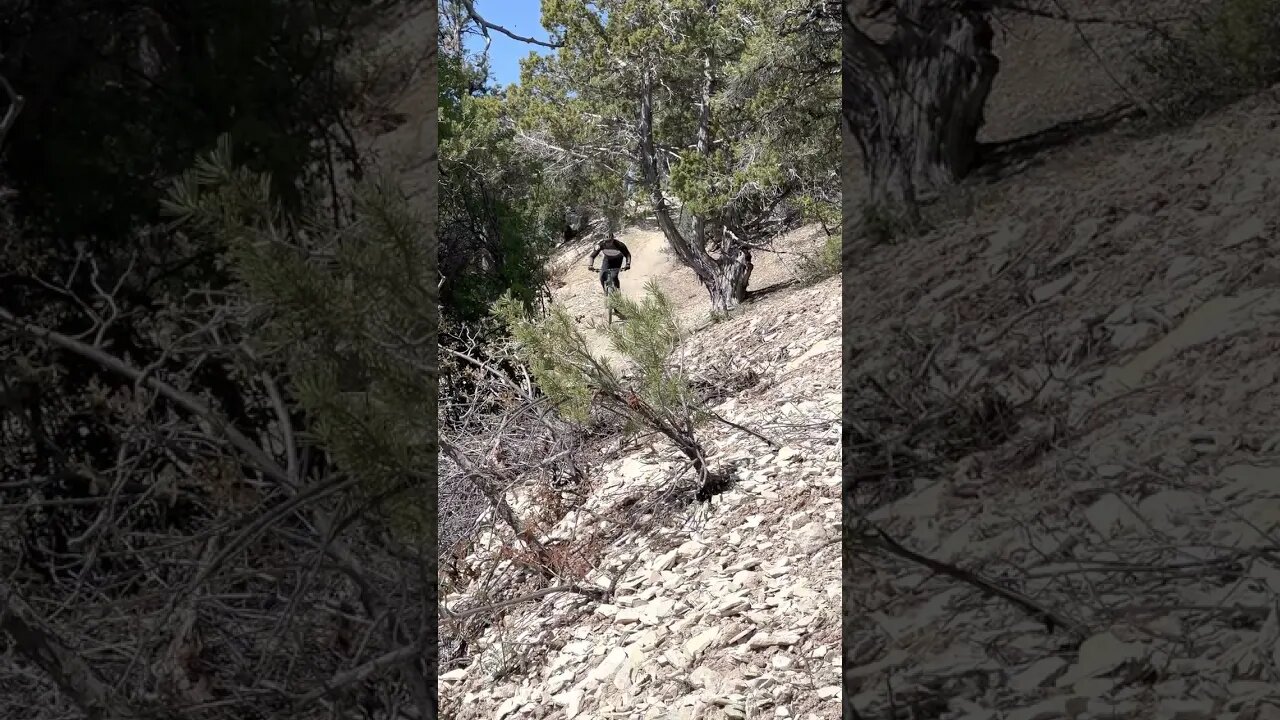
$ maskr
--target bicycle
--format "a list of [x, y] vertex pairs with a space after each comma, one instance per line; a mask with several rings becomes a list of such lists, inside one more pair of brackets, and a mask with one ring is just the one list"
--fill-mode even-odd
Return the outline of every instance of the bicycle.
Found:
[[[629, 265], [623, 265], [621, 268], [601, 268], [601, 281], [604, 290], [608, 324], [612, 324], [615, 313], [620, 320], [626, 321], [626, 317], [619, 312], [615, 311], [609, 302], [609, 296], [614, 292], [620, 292], [620, 273], [630, 269]], [[588, 265], [589, 270], [595, 271], [594, 265]]]

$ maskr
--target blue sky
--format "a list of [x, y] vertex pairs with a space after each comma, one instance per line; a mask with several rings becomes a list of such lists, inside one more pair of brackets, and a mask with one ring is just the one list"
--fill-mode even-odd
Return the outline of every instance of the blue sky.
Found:
[[[541, 24], [540, 0], [475, 0], [475, 7], [478, 13], [491, 23], [500, 25], [518, 35], [545, 40], [549, 38]], [[491, 72], [497, 84], [502, 87], [519, 81], [519, 61], [533, 51], [548, 53], [553, 52], [544, 47], [514, 40], [496, 31], [489, 31], [492, 41], [489, 51]], [[477, 51], [483, 48], [484, 40], [483, 36], [476, 36], [469, 46]]]

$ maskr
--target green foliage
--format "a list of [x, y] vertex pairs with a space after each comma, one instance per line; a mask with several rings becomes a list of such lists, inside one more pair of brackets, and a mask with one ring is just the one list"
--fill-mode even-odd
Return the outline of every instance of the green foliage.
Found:
[[839, 158], [841, 149], [837, 108], [840, 100], [839, 71], [840, 28], [837, 22], [812, 20], [813, 3], [805, 0], [740, 0], [728, 7], [753, 21], [741, 53], [726, 69], [726, 77], [715, 111], [724, 118], [728, 135], [742, 137], [734, 145], [741, 148], [739, 166], [766, 171], [764, 178], [745, 171], [740, 177], [739, 188], [754, 188], [767, 201], [770, 187], [792, 192], [796, 204], [815, 203], [826, 205], [838, 217], [840, 204]]
[[670, 189], [682, 201], [684, 209], [701, 217], [714, 217], [722, 215], [740, 198], [759, 196], [758, 189], [773, 189], [776, 193], [787, 185], [787, 161], [776, 149], [758, 150], [758, 143], [752, 142], [726, 150], [718, 150], [706, 155], [691, 151], [684, 151], [672, 165], [669, 178]]
[[838, 229], [826, 237], [823, 246], [822, 256], [824, 264], [835, 274], [840, 273], [842, 268], [842, 260], [844, 247], [842, 234]]
[[842, 234], [838, 228], [826, 236], [822, 244], [817, 248], [816, 252], [802, 255], [797, 269], [800, 281], [805, 284], [812, 284], [841, 273], [842, 269]]
[[554, 402], [566, 418], [585, 423], [589, 420], [594, 403], [605, 403], [610, 409], [627, 414], [633, 421], [652, 426], [655, 418], [637, 410], [633, 397], [654, 413], [662, 425], [682, 426], [698, 414], [687, 378], [669, 363], [683, 336], [675, 317], [675, 308], [653, 280], [649, 282], [644, 299], [636, 302], [617, 292], [610, 297], [610, 305], [628, 319], [605, 330], [611, 345], [630, 365], [634, 372], [625, 382], [620, 371], [608, 359], [594, 354], [583, 332], [565, 308], [554, 304], [544, 318], [530, 317], [518, 303], [507, 297], [495, 306], [495, 313], [510, 329], [522, 358], [527, 362], [541, 391]]
[[842, 222], [843, 214], [840, 205], [812, 195], [803, 195], [797, 205], [803, 219], [820, 224], [826, 234], [826, 239], [815, 254], [803, 256], [800, 267], [801, 282], [815, 283], [842, 272], [843, 232]]
[[874, 245], [891, 243], [910, 235], [914, 232], [909, 222], [903, 217], [894, 213], [887, 208], [874, 205], [868, 205], [863, 208], [862, 219], [862, 230], [867, 239]]
[[801, 198], [797, 204], [798, 210], [806, 221], [820, 223], [825, 229], [838, 228], [842, 223], [842, 207], [838, 204], [832, 203], [810, 196], [806, 196]]
[[1176, 122], [1190, 121], [1216, 108], [1280, 81], [1280, 0], [1225, 0], [1200, 9], [1178, 35], [1161, 37], [1138, 54], [1141, 67], [1160, 93], [1157, 105], [1166, 118]]
[[593, 355], [585, 337], [570, 314], [563, 306], [553, 305], [545, 317], [538, 319], [529, 315], [523, 305], [508, 294], [495, 305], [494, 312], [510, 331], [518, 346], [520, 355], [529, 366], [539, 388], [557, 407], [564, 417], [582, 423], [589, 422], [594, 391], [599, 388], [621, 389], [621, 377], [607, 360]]
[[608, 300], [609, 305], [628, 320], [607, 326], [606, 334], [613, 349], [629, 360], [636, 374], [636, 392], [645, 402], [654, 407], [677, 412], [687, 409], [693, 400], [686, 377], [670, 368], [669, 362], [684, 336], [676, 320], [676, 309], [668, 297], [662, 292], [656, 279], [651, 279], [646, 285], [643, 299], [636, 301], [620, 293], [613, 293]]
[[465, 129], [466, 110], [463, 105], [470, 96], [469, 90], [475, 82], [483, 79], [478, 68], [468, 63], [465, 57], [442, 52], [439, 57], [438, 76], [439, 101], [438, 136], [441, 147], [448, 147], [457, 135]]
[[197, 155], [225, 133], [255, 168], [273, 176], [278, 197], [292, 205], [303, 201], [297, 188], [316, 178], [327, 148], [346, 144], [336, 125], [354, 103], [355, 89], [334, 66], [357, 30], [356, 13], [376, 0], [338, 0], [319, 4], [274, 0], [156, 3], [133, 0], [105, 3], [88, 0], [46, 0], [16, 9], [0, 25], [0, 47], [6, 48], [0, 70], [29, 101], [6, 144], [6, 171], [18, 194], [18, 215], [35, 231], [98, 243], [99, 256], [113, 249], [101, 245], [129, 241], [139, 226], [155, 222], [165, 182], [191, 165]]
[[389, 184], [361, 185], [354, 198], [356, 221], [339, 229], [320, 219], [285, 219], [270, 191], [270, 179], [234, 164], [229, 140], [223, 138], [217, 149], [176, 182], [164, 206], [189, 232], [215, 238], [225, 246], [240, 292], [249, 299], [250, 346], [263, 361], [284, 366], [298, 401], [310, 419], [311, 440], [329, 451], [340, 469], [358, 480], [365, 497], [384, 501], [397, 527], [417, 540], [434, 542], [437, 403], [437, 304], [435, 254], [430, 230]]
[[594, 408], [625, 418], [628, 429], [646, 428], [664, 435], [687, 460], [701, 482], [695, 497], [703, 500], [723, 491], [732, 480], [731, 473], [709, 468], [706, 451], [696, 434], [696, 426], [710, 415], [697, 401], [687, 377], [669, 361], [682, 336], [671, 304], [654, 281], [646, 286], [646, 298], [638, 303], [616, 294], [610, 300], [612, 307], [628, 316], [623, 325], [606, 331], [613, 348], [631, 362], [633, 373], [625, 378], [606, 359], [595, 355], [573, 320], [562, 307], [554, 306], [545, 318], [537, 319], [529, 316], [510, 296], [496, 305], [495, 314], [511, 329], [517, 351], [531, 368], [538, 386], [568, 419], [587, 423]]
[[[741, 223], [771, 211], [781, 199], [797, 193], [838, 205], [838, 130], [836, 109], [839, 96], [838, 23], [823, 28], [805, 24], [813, 4], [807, 0], [723, 0], [714, 16], [700, 0], [608, 0], [589, 4], [574, 0], [548, 0], [543, 3], [543, 22], [552, 37], [566, 43], [554, 56], [525, 61], [518, 116], [523, 129], [575, 153], [573, 166], [595, 186], [617, 187], [617, 177], [636, 174], [634, 129], [643, 73], [652, 70], [662, 91], [655, 97], [654, 135], [657, 146], [676, 149], [662, 189], [678, 198], [687, 211], [700, 216], [733, 218]], [[704, 86], [704, 57], [713, 56], [715, 81], [712, 99], [712, 153], [696, 152], [699, 109]], [[596, 201], [616, 203], [623, 198], [602, 193]]]
[[[654, 141], [662, 151], [660, 190], [679, 199], [683, 218], [695, 216], [732, 225], [738, 237], [749, 237], [764, 220], [795, 216], [785, 202], [792, 197], [815, 207], [839, 205], [837, 101], [839, 97], [838, 23], [813, 24], [811, 0], [722, 0], [715, 15], [702, 0], [544, 0], [541, 18], [552, 40], [563, 44], [554, 54], [532, 53], [522, 61], [521, 83], [501, 90], [488, 89], [485, 58], [470, 55], [456, 39], [468, 30], [460, 0], [446, 0], [442, 33], [441, 100], [441, 254], [445, 313], [468, 322], [476, 322], [497, 297], [508, 292], [528, 309], [547, 278], [543, 268], [561, 236], [569, 211], [608, 217], [617, 224], [641, 214], [652, 196], [641, 177], [637, 151], [636, 121], [644, 76], [653, 74], [660, 89], [654, 99]], [[706, 56], [713, 57], [711, 153], [697, 151]]]
[[442, 113], [442, 128], [449, 138], [440, 147], [442, 177], [440, 207], [444, 243], [441, 253], [449, 281], [445, 303], [450, 311], [462, 317], [478, 318], [501, 293], [511, 290], [528, 305], [542, 281], [542, 270], [559, 226], [541, 196], [538, 166], [516, 152], [512, 131], [506, 124], [498, 98], [465, 96], [449, 114]]
[[546, 283], [545, 266], [565, 223], [566, 197], [547, 177], [542, 161], [521, 149], [518, 142], [518, 121], [512, 111], [513, 103], [506, 93], [486, 90], [487, 71], [484, 60], [463, 52], [442, 52], [440, 76], [440, 261], [446, 281], [442, 301], [446, 315], [473, 323], [485, 316], [491, 304], [508, 291], [527, 307], [532, 306], [541, 287]]
[[561, 59], [554, 57], [532, 56], [522, 62], [522, 82], [505, 95], [505, 106], [518, 132], [527, 138], [537, 138], [523, 146], [526, 153], [540, 159], [547, 170], [541, 177], [548, 199], [585, 210], [595, 215], [622, 217], [627, 195], [624, 177], [630, 169], [630, 151], [594, 153], [579, 151], [582, 147], [615, 148], [623, 128], [598, 122], [600, 112], [623, 113], [630, 111], [616, 91], [602, 103], [596, 102], [597, 97], [576, 86], [578, 81], [563, 75]]

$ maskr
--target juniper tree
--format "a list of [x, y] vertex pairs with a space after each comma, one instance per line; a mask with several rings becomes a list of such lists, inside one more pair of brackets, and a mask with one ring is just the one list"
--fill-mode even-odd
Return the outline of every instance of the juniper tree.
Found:
[[834, 112], [838, 95], [837, 16], [831, 12], [814, 13], [811, 0], [611, 0], [595, 3], [560, 0], [543, 3], [543, 21], [557, 50], [553, 56], [531, 56], [523, 65], [522, 84], [509, 94], [526, 151], [540, 156], [575, 181], [590, 186], [599, 211], [618, 218], [631, 198], [628, 186], [647, 204], [675, 256], [695, 273], [708, 292], [713, 309], [723, 311], [744, 300], [752, 271], [751, 248], [758, 246], [783, 202], [805, 193], [834, 205], [838, 136]]
[[1280, 80], [1280, 3], [1276, 0], [1225, 0], [1224, 2], [1198, 5], [1175, 31], [1154, 27], [1136, 55], [1144, 84], [1151, 86], [1159, 111], [1169, 121], [1186, 122], [1249, 94], [1263, 90]]
[[[429, 226], [415, 219], [385, 187], [368, 188], [358, 202], [360, 222], [341, 229], [284, 215], [272, 200], [267, 179], [232, 166], [225, 144], [181, 181], [169, 208], [187, 222], [173, 236], [195, 235], [220, 240], [237, 282], [227, 290], [193, 290], [203, 301], [156, 308], [146, 326], [165, 355], [155, 362], [114, 346], [104, 331], [114, 318], [117, 283], [93, 281], [103, 292], [84, 304], [90, 331], [69, 335], [0, 306], [0, 471], [4, 471], [0, 509], [0, 565], [6, 578], [0, 588], [0, 633], [16, 652], [0, 662], [0, 675], [13, 691], [0, 696], [0, 708], [19, 703], [34, 718], [59, 710], [57, 693], [36, 707], [29, 700], [52, 685], [89, 717], [170, 717], [159, 709], [180, 706], [193, 717], [310, 717], [360, 703], [404, 703], [410, 696], [423, 717], [435, 717], [429, 677], [434, 634], [434, 290]], [[61, 424], [33, 411], [27, 398], [71, 361], [93, 364], [122, 382], [91, 384], [65, 403], [88, 422], [51, 438], [67, 456], [62, 466], [12, 456], [10, 438], [26, 442]], [[27, 557], [21, 526], [33, 507], [59, 514], [45, 529], [61, 534], [46, 579], [20, 572]], [[201, 380], [199, 367], [210, 362], [228, 363], [255, 424], [239, 424]], [[375, 630], [352, 644], [349, 619]], [[104, 457], [98, 427], [117, 438]], [[234, 594], [234, 603], [203, 603], [198, 598]], [[66, 484], [82, 485], [66, 504]], [[65, 611], [44, 614], [58, 602]]]
[[[385, 497], [419, 478], [391, 472], [406, 467], [432, 478], [430, 448], [379, 453], [402, 436], [431, 438], [431, 369], [406, 368], [392, 347], [334, 353], [319, 343], [316, 319], [280, 301], [307, 287], [321, 312], [365, 313], [333, 291], [336, 277], [356, 276], [367, 307], [416, 269], [431, 277], [433, 252], [421, 267], [330, 258], [266, 268], [258, 288], [226, 250], [264, 241], [286, 256], [346, 237], [353, 248], [392, 226], [410, 228], [425, 252], [434, 234], [430, 224], [406, 220], [392, 193], [367, 190], [358, 227], [341, 212], [350, 195], [333, 180], [346, 166], [353, 95], [342, 68], [363, 3], [215, 3], [188, 18], [178, 3], [1, 2], [6, 50], [0, 71], [28, 104], [4, 140], [5, 179], [13, 184], [17, 220], [0, 233], [0, 575], [0, 646], [0, 715], [31, 717], [312, 717], [384, 712], [413, 704], [421, 717], [435, 717], [430, 649], [435, 626], [430, 553], [430, 506], [417, 487]], [[194, 189], [229, 200], [227, 212], [174, 231], [161, 223], [158, 189], [223, 131], [271, 178], [203, 169]], [[384, 433], [354, 396], [330, 397], [321, 382], [306, 386], [309, 361], [325, 367], [374, 367], [368, 375], [421, 391], [397, 401], [427, 413], [410, 419], [426, 430]], [[416, 323], [370, 316], [385, 327], [348, 327], [334, 338], [382, 339]], [[30, 521], [38, 513], [75, 523], [47, 522], [36, 528], [58, 541], [32, 563]], [[427, 123], [424, 180], [434, 193], [434, 123]], [[425, 303], [410, 303], [420, 317], [434, 310], [428, 281]], [[298, 282], [271, 285], [294, 270], [305, 271]], [[381, 282], [377, 269], [406, 270]], [[360, 423], [376, 426], [367, 432], [344, 432]], [[284, 344], [290, 332], [310, 342]], [[202, 209], [220, 209], [207, 195]]]

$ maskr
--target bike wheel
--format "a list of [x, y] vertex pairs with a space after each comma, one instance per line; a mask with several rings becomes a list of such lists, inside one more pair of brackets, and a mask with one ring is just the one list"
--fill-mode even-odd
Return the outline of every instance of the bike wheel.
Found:
[[604, 301], [606, 312], [606, 320], [608, 324], [612, 324], [613, 320], [614, 312], [610, 304], [610, 296], [617, 291], [617, 287], [616, 276], [608, 281], [605, 286]]

